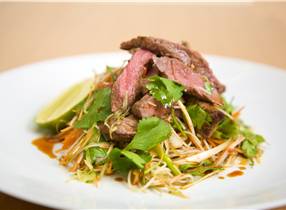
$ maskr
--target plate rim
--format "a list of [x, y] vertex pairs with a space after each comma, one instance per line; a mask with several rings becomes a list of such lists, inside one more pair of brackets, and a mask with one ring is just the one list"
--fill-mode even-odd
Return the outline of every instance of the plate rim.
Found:
[[[5, 75], [15, 74], [20, 71], [28, 70], [32, 67], [49, 64], [50, 63], [54, 63], [77, 59], [80, 60], [84, 58], [96, 57], [105, 56], [120, 56], [128, 54], [123, 51], [111, 51], [113, 52], [93, 53], [81, 54], [69, 56], [65, 56], [44, 60], [39, 61], [18, 66], [10, 69], [5, 69], [0, 72], [0, 77], [7, 76]], [[69, 209], [71, 207], [63, 205], [59, 205], [55, 203], [45, 201], [45, 199], [40, 200], [36, 200], [27, 195], [23, 192], [15, 192], [6, 185], [4, 187], [0, 185], [0, 191], [5, 194], [21, 200], [36, 204], [42, 206], [53, 208]], [[286, 69], [272, 65], [266, 64], [244, 59], [233, 57], [209, 54], [205, 54], [206, 58], [216, 59], [216, 58], [233, 62], [245, 63], [246, 64], [258, 66], [268, 69], [274, 70], [280, 72], [286, 73]], [[257, 204], [247, 205], [241, 206], [238, 208], [250, 208], [261, 209], [278, 207], [286, 204], [286, 198], [282, 199], [279, 199], [268, 201], [261, 202]]]

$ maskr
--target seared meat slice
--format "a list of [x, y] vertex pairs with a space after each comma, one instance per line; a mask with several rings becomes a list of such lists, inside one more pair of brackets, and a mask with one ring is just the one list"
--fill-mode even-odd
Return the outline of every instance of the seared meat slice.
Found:
[[145, 50], [140, 49], [135, 52], [127, 65], [114, 83], [112, 88], [111, 103], [112, 108], [112, 112], [114, 112], [122, 108], [124, 100], [127, 100], [127, 106], [132, 105], [135, 101], [136, 97], [140, 92], [140, 80], [142, 76], [146, 73], [146, 69], [145, 66], [151, 59], [153, 55], [154, 54], [150, 52]]
[[140, 118], [155, 116], [165, 119], [167, 116], [169, 112], [170, 114], [170, 109], [164, 107], [161, 103], [151, 96], [146, 94], [144, 97], [143, 97], [132, 106], [132, 113], [136, 116]]
[[159, 58], [154, 56], [153, 60], [154, 64], [155, 67], [161, 72], [169, 79], [173, 80], [186, 87], [187, 91], [200, 99], [216, 104], [221, 104], [222, 100], [219, 94], [215, 88], [213, 88], [210, 90], [206, 90], [205, 85], [207, 81], [207, 79], [203, 76], [202, 75], [195, 72], [189, 67], [180, 61], [176, 59], [167, 57], [161, 57]]
[[[138, 121], [132, 115], [128, 115], [130, 116], [126, 117], [120, 121], [116, 124], [116, 129], [113, 133], [112, 131], [112, 139], [110, 140], [121, 141], [126, 141], [131, 140], [136, 133]], [[102, 124], [100, 124], [99, 127], [102, 133], [109, 135], [109, 129], [106, 125]], [[110, 122], [110, 124], [112, 123], [114, 122]]]
[[181, 44], [175, 43], [162, 39], [151, 37], [142, 36], [138, 36], [138, 37], [125, 42], [121, 43], [121, 49], [129, 50], [135, 48], [140, 48], [149, 50], [156, 54], [160, 56], [166, 56], [178, 59], [191, 68], [196, 72], [202, 75], [207, 77], [208, 79], [217, 90], [220, 93], [224, 92], [225, 86], [219, 82], [217, 78], [214, 75], [212, 71], [209, 66], [208, 62], [201, 56], [201, 54]]
[[214, 106], [208, 103], [203, 102], [199, 102], [199, 106], [207, 112], [208, 112], [212, 120], [208, 125], [206, 122], [198, 132], [203, 138], [209, 138], [213, 133], [220, 122], [224, 119], [224, 115], [221, 111], [217, 110]]
[[186, 53], [185, 47], [179, 44], [175, 43], [162, 39], [150, 37], [140, 36], [138, 36], [138, 37], [125, 42], [121, 43], [120, 48], [122, 49], [129, 50], [135, 48], [140, 48], [149, 50], [154, 53], [160, 56], [167, 56], [181, 60], [183, 62], [188, 65], [192, 63], [191, 59], [187, 52]]

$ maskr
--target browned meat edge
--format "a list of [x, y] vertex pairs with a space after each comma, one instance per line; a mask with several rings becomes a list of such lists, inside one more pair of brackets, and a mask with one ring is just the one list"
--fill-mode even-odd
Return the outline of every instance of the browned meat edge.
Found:
[[146, 72], [145, 66], [151, 59], [154, 53], [144, 50], [140, 49], [135, 52], [132, 57], [123, 71], [118, 77], [114, 83], [112, 88], [111, 101], [112, 113], [122, 108], [125, 100], [127, 100], [127, 106], [132, 105], [135, 101], [137, 96], [140, 92], [141, 88], [140, 81], [142, 77]]
[[[126, 141], [131, 140], [136, 133], [138, 121], [132, 115], [128, 115], [130, 116], [126, 117], [119, 122], [118, 123], [116, 127], [118, 128], [112, 133], [112, 139], [110, 140], [121, 141]], [[102, 133], [109, 136], [109, 129], [106, 125], [102, 124], [100, 124], [99, 127]]]
[[136, 116], [140, 118], [155, 116], [163, 119], [167, 117], [170, 112], [170, 109], [166, 108], [158, 101], [151, 96], [147, 94], [144, 96], [132, 106], [132, 113]]
[[181, 84], [186, 88], [188, 92], [197, 97], [200, 99], [216, 104], [222, 104], [222, 100], [219, 94], [215, 88], [213, 88], [210, 93], [205, 89], [205, 85], [207, 81], [207, 79], [203, 76], [202, 75], [195, 72], [189, 67], [180, 61], [176, 59], [167, 57], [159, 57], [159, 58], [154, 56], [153, 60], [154, 64], [155, 67], [161, 72], [169, 79], [176, 81], [176, 82]]
[[200, 53], [180, 44], [171, 42], [166, 40], [152, 37], [139, 36], [135, 38], [125, 42], [121, 43], [121, 49], [130, 50], [134, 48], [141, 48], [149, 50], [156, 54], [160, 56], [166, 56], [178, 59], [190, 67], [196, 72], [207, 77], [220, 94], [225, 91], [225, 86], [219, 82], [219, 81], [214, 75], [212, 71], [209, 66], [208, 62], [202, 57]]

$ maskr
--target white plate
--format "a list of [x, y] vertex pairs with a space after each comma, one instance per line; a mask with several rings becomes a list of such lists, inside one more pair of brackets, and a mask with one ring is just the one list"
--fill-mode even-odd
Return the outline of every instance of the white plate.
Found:
[[189, 198], [185, 199], [149, 191], [145, 192], [135, 192], [131, 190], [123, 183], [117, 182], [110, 178], [103, 179], [98, 187], [71, 180], [67, 171], [58, 165], [56, 161], [47, 157], [31, 145], [31, 141], [39, 135], [35, 130], [33, 119], [39, 109], [68, 87], [84, 78], [92, 76], [95, 71], [102, 71], [105, 65], [118, 66], [130, 56], [123, 53], [106, 54], [81, 56], [48, 61], [26, 66], [4, 73], [0, 75], [0, 166], [1, 170], [0, 177], [0, 190], [6, 193], [36, 203], [51, 207], [71, 209], [96, 208], [145, 208], [149, 209], [160, 208], [267, 208], [286, 204], [286, 160], [285, 156], [286, 146], [285, 132], [286, 118], [286, 102], [285, 98], [286, 84], [286, 72], [270, 66], [253, 63], [236, 59], [231, 59], [214, 56], [209, 56], [209, 62], [221, 81], [227, 85], [227, 97], [235, 96], [235, 103], [246, 107], [243, 114], [243, 119], [254, 127], [256, 131], [264, 135], [268, 142], [265, 146], [265, 152], [261, 164], [247, 170], [244, 176], [222, 180], [214, 177], [199, 184], [186, 191]]

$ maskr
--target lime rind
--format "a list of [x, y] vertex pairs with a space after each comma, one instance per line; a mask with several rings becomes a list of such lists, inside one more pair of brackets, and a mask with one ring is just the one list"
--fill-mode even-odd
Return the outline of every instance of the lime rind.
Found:
[[88, 95], [92, 88], [93, 80], [89, 79], [81, 82], [71, 87], [49, 104], [42, 109], [38, 114], [35, 121], [39, 126], [44, 127], [54, 127], [56, 128], [70, 120], [74, 115], [79, 106], [84, 100]]

